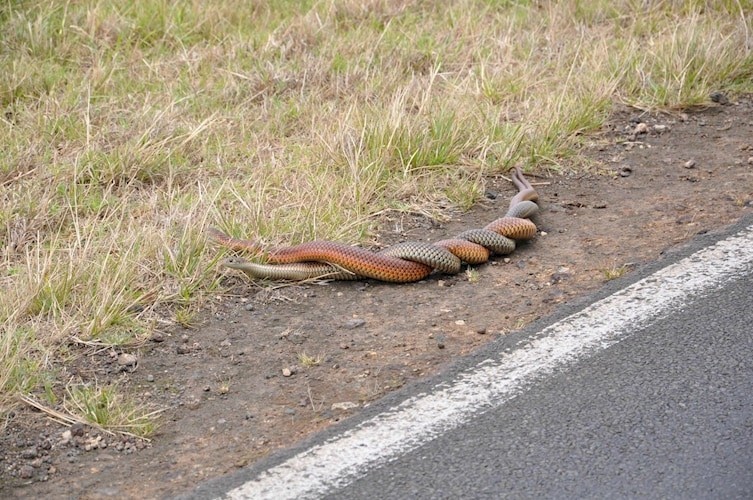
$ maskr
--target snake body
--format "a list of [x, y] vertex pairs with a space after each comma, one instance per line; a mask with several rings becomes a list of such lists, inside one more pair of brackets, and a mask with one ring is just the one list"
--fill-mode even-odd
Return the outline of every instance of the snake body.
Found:
[[239, 257], [230, 257], [221, 262], [224, 266], [242, 271], [252, 278], [259, 279], [285, 280], [332, 279], [342, 280], [371, 278], [376, 280], [399, 283], [418, 281], [424, 279], [435, 269], [451, 275], [460, 271], [462, 262], [475, 265], [487, 262], [491, 254], [508, 254], [514, 251], [517, 240], [528, 240], [536, 236], [537, 228], [529, 219], [538, 209], [538, 195], [519, 169], [515, 169], [511, 178], [519, 191], [512, 199], [506, 215], [495, 220], [483, 228], [464, 231], [453, 238], [432, 243], [416, 242], [399, 243], [378, 252], [330, 241], [313, 241], [291, 246], [269, 249], [265, 249], [253, 241], [234, 238], [214, 228], [210, 228], [210, 236], [220, 244], [234, 250], [250, 252], [265, 257], [266, 264], [251, 262]]

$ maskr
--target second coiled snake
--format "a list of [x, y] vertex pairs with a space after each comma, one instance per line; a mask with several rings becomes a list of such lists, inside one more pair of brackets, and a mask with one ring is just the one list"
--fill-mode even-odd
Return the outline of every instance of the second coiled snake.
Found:
[[466, 230], [453, 238], [433, 243], [415, 242], [399, 243], [378, 252], [330, 241], [313, 241], [293, 246], [265, 249], [253, 241], [234, 238], [214, 228], [210, 228], [210, 235], [217, 243], [234, 250], [251, 252], [265, 258], [266, 264], [251, 262], [239, 257], [231, 257], [221, 261], [224, 266], [242, 271], [254, 279], [290, 280], [325, 279], [347, 280], [369, 278], [383, 281], [399, 283], [418, 281], [425, 278], [435, 269], [450, 274], [459, 272], [463, 261], [468, 264], [480, 264], [486, 262], [492, 254], [508, 254], [515, 250], [516, 240], [527, 240], [533, 238], [538, 230], [529, 218], [538, 211], [538, 194], [518, 168], [513, 171], [512, 180], [519, 192], [512, 199], [506, 215], [497, 219], [481, 229]]

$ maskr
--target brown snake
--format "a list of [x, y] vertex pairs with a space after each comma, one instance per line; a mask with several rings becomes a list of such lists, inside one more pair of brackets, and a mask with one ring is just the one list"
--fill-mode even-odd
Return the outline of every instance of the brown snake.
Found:
[[508, 254], [515, 250], [515, 240], [527, 240], [533, 238], [537, 231], [535, 224], [528, 219], [538, 210], [538, 194], [517, 167], [512, 173], [512, 180], [519, 192], [512, 198], [507, 214], [481, 229], [471, 229], [452, 238], [434, 243], [414, 242], [399, 243], [378, 252], [330, 241], [313, 241], [293, 246], [265, 249], [253, 241], [233, 238], [214, 228], [209, 229], [210, 235], [216, 242], [230, 249], [249, 252], [264, 256], [266, 264], [250, 262], [238, 257], [227, 258], [221, 262], [224, 266], [242, 271], [252, 278], [280, 280], [334, 279], [343, 280], [368, 278], [397, 283], [418, 281], [428, 276], [434, 269], [451, 274], [459, 272], [463, 261], [468, 264], [480, 264], [488, 261], [491, 254]]

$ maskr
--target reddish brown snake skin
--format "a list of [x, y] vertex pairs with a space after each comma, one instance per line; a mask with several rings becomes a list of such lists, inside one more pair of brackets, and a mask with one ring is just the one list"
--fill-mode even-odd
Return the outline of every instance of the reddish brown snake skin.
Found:
[[267, 264], [259, 264], [236, 257], [227, 258], [221, 263], [226, 267], [241, 270], [254, 279], [293, 280], [297, 281], [311, 279], [355, 279], [370, 278], [383, 281], [400, 283], [417, 281], [425, 278], [435, 269], [447, 273], [458, 273], [462, 263], [479, 264], [486, 262], [491, 254], [509, 254], [515, 249], [515, 240], [527, 240], [534, 237], [537, 230], [535, 224], [527, 219], [539, 210], [537, 204], [538, 194], [517, 167], [512, 173], [512, 181], [519, 191], [512, 199], [506, 215], [488, 224], [485, 228], [468, 230], [453, 238], [434, 243], [412, 242], [399, 243], [378, 252], [330, 241], [313, 241], [293, 246], [265, 249], [252, 240], [236, 239], [214, 228], [209, 229], [210, 236], [218, 243], [233, 250], [249, 252], [264, 257]]

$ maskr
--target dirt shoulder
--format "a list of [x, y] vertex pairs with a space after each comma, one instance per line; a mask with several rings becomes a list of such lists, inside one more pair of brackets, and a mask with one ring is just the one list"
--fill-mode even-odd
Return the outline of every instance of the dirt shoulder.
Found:
[[[599, 288], [608, 278], [654, 260], [666, 250], [698, 235], [727, 225], [753, 210], [753, 99], [747, 98], [732, 103], [684, 113], [648, 115], [633, 109], [618, 109], [602, 131], [592, 137], [584, 152], [591, 166], [589, 174], [531, 177], [541, 197], [541, 213], [534, 219], [542, 233], [509, 256], [454, 276], [433, 276], [417, 284], [393, 285], [368, 281], [260, 288], [231, 273], [225, 280], [232, 293], [209, 304], [200, 329], [170, 327], [135, 354], [139, 364], [122, 369], [115, 353], [102, 352], [81, 357], [73, 370], [101, 380], [118, 380], [145, 401], [166, 408], [159, 432], [149, 444], [107, 435], [90, 428], [65, 429], [37, 412], [23, 409], [16, 413], [0, 438], [0, 497], [159, 497], [184, 491], [201, 481], [232, 471], [355, 413], [366, 404], [403, 385], [435, 373], [452, 360], [555, 310], [559, 305]], [[384, 218], [380, 240], [384, 245], [404, 240], [434, 241], [486, 224], [503, 213], [514, 190], [506, 179], [488, 179], [487, 200], [468, 213], [457, 214], [444, 223], [407, 215]]]

